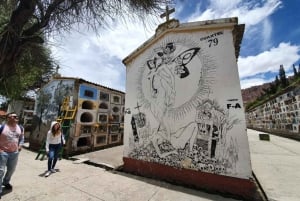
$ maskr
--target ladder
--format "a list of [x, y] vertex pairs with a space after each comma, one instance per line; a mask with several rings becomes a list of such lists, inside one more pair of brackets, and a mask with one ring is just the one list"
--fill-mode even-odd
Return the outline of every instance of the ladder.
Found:
[[[64, 134], [65, 142], [67, 143], [70, 133], [70, 129], [71, 125], [73, 122], [76, 114], [77, 108], [77, 106], [73, 107], [75, 108], [70, 108], [69, 103], [70, 98], [68, 97], [66, 97], [63, 102], [60, 113], [57, 118], [56, 121], [60, 123], [61, 125], [62, 133]], [[40, 160], [44, 160], [46, 153], [45, 144], [46, 146], [46, 140], [44, 140], [41, 146], [35, 159], [36, 161], [41, 156]], [[64, 150], [64, 146], [63, 146], [60, 151], [59, 154], [59, 159], [61, 159], [63, 155]]]

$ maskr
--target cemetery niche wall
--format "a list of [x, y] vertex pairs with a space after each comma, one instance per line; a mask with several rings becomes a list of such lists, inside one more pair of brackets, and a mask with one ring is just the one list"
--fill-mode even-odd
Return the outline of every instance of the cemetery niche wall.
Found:
[[237, 17], [215, 20], [180, 24], [178, 20], [173, 19], [163, 24], [159, 25], [154, 36], [123, 60], [127, 70], [125, 114], [124, 147], [124, 171], [183, 184], [215, 192], [221, 192], [251, 200], [256, 194], [256, 188], [253, 180], [243, 104], [236, 60], [239, 54], [239, 50], [244, 30], [244, 25], [239, 25]]
[[34, 113], [34, 128], [29, 139], [29, 147], [33, 150], [38, 150], [42, 147], [49, 129], [52, 121], [58, 120], [66, 98], [68, 100], [66, 113], [73, 117], [67, 122], [62, 122], [62, 126], [67, 123], [68, 132], [63, 134], [68, 138], [64, 153], [67, 155], [72, 155], [119, 145], [123, 144], [123, 132], [124, 112], [125, 94], [123, 92], [77, 78], [61, 77], [55, 77], [51, 81], [41, 88], [36, 99]]

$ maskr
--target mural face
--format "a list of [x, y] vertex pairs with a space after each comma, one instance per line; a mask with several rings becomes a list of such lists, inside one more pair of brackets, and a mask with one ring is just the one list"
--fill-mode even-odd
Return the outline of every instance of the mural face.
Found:
[[128, 66], [127, 77], [125, 129], [125, 156], [135, 159], [158, 163], [179, 168], [186, 168], [213, 173], [241, 177], [251, 177], [251, 171], [248, 143], [245, 128], [245, 122], [240, 88], [231, 32], [226, 30], [215, 32], [201, 32], [170, 34], [144, 52]]

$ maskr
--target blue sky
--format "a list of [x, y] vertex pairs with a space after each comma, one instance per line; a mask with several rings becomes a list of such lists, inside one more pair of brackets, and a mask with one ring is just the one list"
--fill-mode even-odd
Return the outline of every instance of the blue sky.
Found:
[[[298, 69], [300, 61], [300, 4], [299, 0], [290, 0], [286, 1], [276, 0], [177, 0], [175, 4], [169, 6], [175, 8], [176, 12], [172, 14], [170, 18], [175, 18], [184, 23], [188, 22], [209, 20], [230, 17], [238, 17], [240, 25], [245, 23], [246, 27], [241, 46], [240, 55], [238, 59], [238, 66], [241, 88], [246, 88], [275, 80], [275, 76], [278, 75], [280, 65], [283, 64], [287, 75], [293, 75], [292, 67], [294, 63]], [[109, 29], [101, 29], [98, 34], [83, 28], [76, 29], [71, 33], [58, 38], [52, 39], [50, 44], [53, 51], [53, 55], [58, 61], [60, 66], [59, 73], [63, 76], [80, 78], [118, 90], [125, 91], [126, 69], [122, 62], [122, 60], [153, 35], [158, 24], [162, 23], [164, 19], [154, 18], [149, 17], [146, 27], [140, 22], [129, 21], [126, 23], [119, 21], [111, 25]]]

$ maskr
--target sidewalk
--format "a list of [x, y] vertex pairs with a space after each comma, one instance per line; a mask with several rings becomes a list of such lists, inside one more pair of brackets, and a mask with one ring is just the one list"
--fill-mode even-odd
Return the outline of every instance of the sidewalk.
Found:
[[300, 168], [300, 143], [297, 141], [272, 135], [270, 135], [270, 141], [265, 141], [259, 140], [259, 133], [264, 133], [248, 129], [247, 133], [249, 141], [252, 167], [253, 171], [267, 196], [270, 201], [300, 201]]
[[1, 200], [10, 201], [88, 201], [176, 201], [233, 201], [234, 199], [225, 198], [219, 195], [215, 195], [162, 182], [120, 172], [112, 171], [106, 171], [105, 169], [81, 163], [75, 163], [76, 161], [62, 159], [56, 164], [60, 171], [51, 175], [45, 179], [46, 161], [35, 160], [36, 153], [23, 149], [20, 154], [18, 166], [16, 171], [12, 178], [13, 191], [3, 195]]
[[[25, 149], [24, 148], [20, 154], [19, 162], [15, 173], [12, 178], [11, 182], [14, 188], [12, 192], [5, 192], [1, 200], [14, 201], [76, 201], [184, 201], [233, 201], [236, 199], [225, 198], [219, 195], [210, 194], [200, 191], [170, 184], [165, 182], [159, 181], [111, 170], [116, 169], [122, 164], [123, 146], [116, 147], [80, 155], [73, 157], [80, 159], [76, 161], [66, 160], [65, 159], [58, 161], [57, 166], [60, 171], [51, 175], [47, 178], [44, 177], [47, 161], [35, 160], [36, 153]], [[300, 193], [299, 189], [300, 179], [300, 143], [292, 140], [270, 135], [270, 141], [265, 141], [259, 140], [259, 132], [248, 129], [248, 137], [250, 146], [252, 169], [267, 196], [270, 201], [296, 201], [300, 200]], [[87, 160], [96, 166], [79, 163]], [[108, 167], [110, 171], [95, 166]]]

